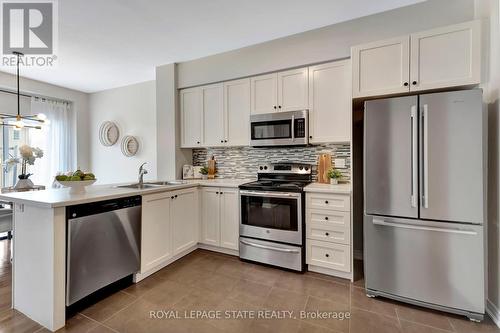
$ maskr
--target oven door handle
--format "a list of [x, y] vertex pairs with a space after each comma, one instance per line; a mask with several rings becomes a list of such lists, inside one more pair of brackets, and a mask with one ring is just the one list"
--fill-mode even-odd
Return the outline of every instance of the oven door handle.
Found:
[[281, 192], [261, 191], [254, 191], [240, 190], [240, 195], [252, 196], [265, 197], [286, 198], [300, 198], [302, 194], [298, 193]]
[[240, 242], [243, 244], [254, 247], [264, 249], [280, 252], [291, 253], [300, 253], [300, 251], [295, 249], [291, 249], [279, 248], [265, 245], [253, 243], [243, 240], [240, 239]]

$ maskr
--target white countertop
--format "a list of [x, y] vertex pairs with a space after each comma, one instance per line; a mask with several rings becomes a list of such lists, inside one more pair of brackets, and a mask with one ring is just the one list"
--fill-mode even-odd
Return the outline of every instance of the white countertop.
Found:
[[351, 184], [342, 184], [334, 185], [314, 182], [306, 186], [304, 189], [307, 192], [319, 192], [324, 193], [345, 194], [349, 194], [352, 192], [352, 188]]
[[[38, 191], [8, 193], [0, 194], [0, 200], [48, 208], [54, 208], [99, 201], [138, 195], [142, 195], [176, 190], [193, 187], [202, 186], [227, 187], [237, 187], [242, 184], [252, 181], [252, 179], [222, 179], [206, 180], [196, 179], [194, 180], [187, 180], [185, 184], [175, 185], [161, 186], [153, 188], [142, 189], [120, 188], [115, 186], [124, 184], [93, 185], [86, 188], [86, 192], [81, 194], [73, 194], [69, 193], [70, 188], [50, 189]], [[144, 182], [150, 182], [149, 180]]]

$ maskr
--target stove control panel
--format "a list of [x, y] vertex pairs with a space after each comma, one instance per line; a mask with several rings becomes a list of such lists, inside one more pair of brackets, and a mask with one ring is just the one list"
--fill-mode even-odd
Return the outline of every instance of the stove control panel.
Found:
[[308, 164], [284, 163], [273, 163], [267, 164], [259, 165], [258, 169], [258, 173], [262, 173], [277, 174], [281, 173], [288, 174], [311, 174], [312, 170], [312, 165]]

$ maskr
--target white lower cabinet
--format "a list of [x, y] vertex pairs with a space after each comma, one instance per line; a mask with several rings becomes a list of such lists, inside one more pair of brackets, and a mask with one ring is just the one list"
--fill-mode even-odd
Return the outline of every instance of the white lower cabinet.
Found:
[[171, 191], [157, 194], [144, 195], [142, 199], [141, 238], [141, 273], [144, 273], [158, 266], [169, 259], [172, 255], [170, 210], [171, 206]]
[[350, 248], [348, 245], [336, 244], [336, 243], [313, 240], [308, 240], [306, 252], [307, 254], [307, 261], [309, 265], [314, 265], [344, 272], [351, 272], [351, 263]]
[[239, 220], [238, 189], [230, 188], [205, 187], [201, 189], [201, 210], [202, 214], [201, 223], [201, 230], [202, 230], [200, 243], [217, 247], [234, 250], [238, 250]]
[[198, 188], [190, 188], [182, 190], [145, 195], [142, 198], [141, 243], [141, 273], [146, 273], [165, 264], [174, 256], [196, 245], [198, 240], [199, 213], [198, 208]]
[[352, 264], [351, 205], [351, 199], [349, 194], [328, 193], [320, 192], [306, 192], [306, 260], [309, 270], [340, 277], [353, 279]]
[[174, 198], [171, 205], [171, 209], [172, 235], [173, 255], [176, 255], [196, 245], [198, 241], [199, 213], [197, 208], [198, 206], [198, 190], [196, 188], [177, 192], [173, 192]]

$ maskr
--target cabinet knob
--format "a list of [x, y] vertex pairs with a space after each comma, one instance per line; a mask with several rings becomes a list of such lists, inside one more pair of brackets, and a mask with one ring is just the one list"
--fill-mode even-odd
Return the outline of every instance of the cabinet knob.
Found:
[[413, 81], [412, 83], [413, 85], [417, 85], [417, 81]]
[[175, 195], [174, 198], [177, 198], [178, 196], [179, 195]]
[[171, 199], [174, 199], [174, 196], [171, 196]]
[[225, 143], [229, 142], [227, 141], [229, 140], [224, 140]]
[[325, 204], [328, 204], [330, 202], [327, 200], [325, 200]]
[[325, 254], [326, 257], [328, 258], [330, 255], [329, 254]]
[[277, 109], [277, 107], [275, 106], [272, 107], [275, 109]]
[[197, 141], [197, 144], [200, 144], [200, 141]]
[[329, 236], [329, 233], [327, 232], [324, 234], [327, 236]]
[[217, 194], [219, 194], [218, 190], [216, 193]]
[[224, 144], [224, 140], [220, 140], [222, 144], [223, 142]]
[[221, 196], [223, 193], [224, 192], [220, 192]]
[[309, 139], [312, 139], [312, 136], [309, 136]]
[[408, 82], [403, 82], [405, 83], [402, 85], [407, 86], [409, 85]]
[[281, 109], [282, 106], [280, 105], [277, 107]]
[[325, 220], [329, 220], [329, 218], [327, 217], [325, 217]]

